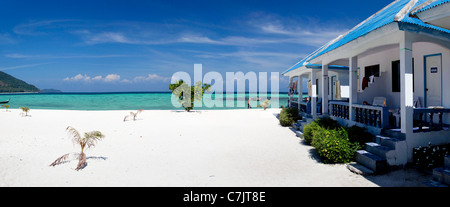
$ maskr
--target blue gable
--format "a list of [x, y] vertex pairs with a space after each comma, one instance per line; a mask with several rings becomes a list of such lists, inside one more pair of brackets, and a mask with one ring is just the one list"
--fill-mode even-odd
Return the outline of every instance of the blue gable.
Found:
[[[394, 22], [398, 22], [404, 24], [410, 24], [413, 26], [419, 26], [417, 29], [425, 28], [438, 31], [443, 33], [450, 34], [450, 30], [449, 30], [425, 23], [419, 19], [409, 16], [409, 12], [416, 7], [423, 4], [427, 2], [427, 0], [418, 0], [414, 6], [411, 9], [404, 13], [404, 16], [400, 20], [395, 16], [411, 2], [410, 0], [397, 0], [390, 4], [361, 23], [345, 34], [339, 37], [315, 51], [287, 70], [281, 74], [283, 74], [296, 69], [306, 64], [311, 60], [319, 56], [336, 49], [352, 41], [369, 33], [390, 23]], [[450, 1], [448, 0], [442, 0], [431, 3], [422, 9], [430, 8], [443, 3]], [[410, 29], [412, 27], [407, 27]]]

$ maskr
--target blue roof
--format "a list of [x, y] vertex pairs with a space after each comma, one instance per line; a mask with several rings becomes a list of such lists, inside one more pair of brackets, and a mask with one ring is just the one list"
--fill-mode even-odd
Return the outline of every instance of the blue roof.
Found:
[[[317, 57], [340, 47], [381, 27], [393, 22], [400, 22], [414, 25], [431, 29], [450, 34], [450, 30], [449, 30], [425, 23], [419, 19], [412, 17], [408, 15], [411, 9], [412, 9], [416, 6], [424, 4], [428, 0], [418, 0], [417, 3], [406, 12], [404, 12], [403, 18], [399, 19], [395, 16], [403, 9], [406, 8], [407, 4], [411, 2], [410, 0], [398, 0], [393, 2], [361, 23], [345, 34], [340, 36], [334, 40], [328, 43], [317, 50], [303, 59], [299, 62], [281, 74], [283, 74], [296, 69], [306, 64], [311, 60]], [[439, 1], [442, 5], [442, 2], [448, 2], [448, 0]]]
[[[330, 65], [329, 64], [328, 69], [341, 70], [348, 70], [349, 68], [348, 66], [334, 65]], [[322, 69], [322, 65], [320, 64], [314, 64], [308, 63], [310, 64], [305, 65], [306, 68], [315, 69]]]
[[417, 8], [411, 11], [411, 15], [416, 15], [416, 14], [429, 9], [433, 8], [442, 4], [450, 2], [450, 0], [436, 0], [432, 1], [428, 1], [416, 7]]

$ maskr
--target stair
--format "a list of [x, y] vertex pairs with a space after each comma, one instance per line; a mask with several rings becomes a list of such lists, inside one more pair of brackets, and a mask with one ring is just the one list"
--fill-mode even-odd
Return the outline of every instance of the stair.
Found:
[[442, 167], [437, 168], [433, 169], [433, 180], [424, 182], [423, 184], [426, 186], [428, 186], [426, 184], [435, 182], [435, 186], [432, 185], [428, 187], [449, 187], [450, 185], [450, 155], [447, 155], [444, 159], [444, 166]]
[[[355, 155], [355, 159], [357, 163], [372, 171], [374, 173], [366, 172], [363, 174], [379, 174], [387, 172], [391, 168], [395, 166], [400, 166], [406, 164], [406, 152], [402, 153], [405, 148], [405, 141], [395, 138], [388, 137], [377, 135], [375, 141], [376, 142], [368, 142], [365, 146], [365, 150], [358, 150]], [[354, 170], [354, 167], [348, 165], [347, 168], [354, 172], [360, 174]], [[357, 165], [353, 163], [352, 165]]]
[[383, 159], [383, 158], [365, 150], [358, 150], [356, 153], [355, 158], [358, 163], [373, 171], [375, 173], [383, 173], [387, 171], [387, 164], [386, 159]]

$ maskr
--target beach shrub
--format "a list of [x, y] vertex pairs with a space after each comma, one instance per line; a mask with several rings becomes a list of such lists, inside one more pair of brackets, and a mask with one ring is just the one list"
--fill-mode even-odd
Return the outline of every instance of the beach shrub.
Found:
[[5, 104], [1, 105], [0, 107], [5, 107], [5, 111], [9, 111], [8, 110], [10, 106], [11, 105]]
[[209, 91], [211, 86], [212, 85], [206, 84], [202, 84], [202, 82], [197, 82], [194, 86], [190, 86], [182, 80], [180, 80], [175, 83], [169, 85], [169, 90], [171, 90], [173, 95], [175, 95], [180, 100], [178, 100], [182, 105], [184, 109], [188, 112], [193, 109], [195, 100], [202, 101], [203, 95], [205, 91]]
[[306, 142], [310, 144], [312, 141], [314, 136], [313, 132], [321, 128], [317, 122], [315, 121], [312, 122], [308, 124], [303, 127], [303, 137], [305, 141]]
[[368, 132], [366, 128], [355, 126], [357, 125], [354, 125], [350, 127], [344, 127], [348, 134], [349, 141], [358, 143], [360, 146], [364, 146], [366, 142], [373, 142], [374, 140], [374, 136], [370, 133]]
[[303, 137], [306, 142], [310, 144], [311, 144], [312, 141], [314, 137], [313, 134], [313, 132], [321, 128], [328, 129], [336, 129], [341, 127], [338, 123], [338, 122], [330, 118], [326, 117], [323, 117], [318, 119], [308, 124], [303, 127]]
[[331, 118], [327, 117], [322, 117], [314, 121], [320, 126], [326, 129], [337, 129], [341, 127], [341, 125], [335, 120]]
[[371, 134], [364, 128], [356, 126], [348, 127], [343, 127], [336, 121], [330, 118], [322, 117], [304, 126], [303, 131], [303, 137], [305, 141], [313, 146], [324, 163], [347, 163], [353, 161], [355, 152], [363, 147], [366, 142], [373, 141], [373, 135]]
[[313, 131], [313, 138], [311, 143], [313, 147], [314, 147], [324, 163], [348, 163], [352, 161], [356, 151], [359, 147], [359, 143], [353, 143], [349, 141], [347, 132], [344, 128], [334, 129], [327, 129], [323, 127], [319, 127], [319, 129]]
[[279, 119], [280, 123], [280, 125], [285, 126], [293, 126], [291, 125], [301, 119], [298, 109], [293, 107], [288, 107], [290, 108], [283, 108], [280, 113]]
[[28, 116], [28, 112], [31, 110], [27, 107], [20, 107], [20, 108], [26, 115], [24, 116]]

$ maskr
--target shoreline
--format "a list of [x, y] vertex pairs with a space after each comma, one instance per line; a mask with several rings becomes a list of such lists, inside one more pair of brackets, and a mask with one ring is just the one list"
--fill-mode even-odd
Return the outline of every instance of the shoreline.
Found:
[[[374, 177], [366, 177], [350, 172], [344, 164], [325, 165], [314, 157], [313, 148], [304, 144], [289, 128], [280, 126], [276, 116], [281, 109], [249, 110], [236, 109], [224, 110], [202, 110], [190, 112], [167, 110], [145, 110], [137, 116], [137, 121], [123, 121], [124, 116], [134, 110], [91, 111], [31, 109], [28, 117], [20, 116], [20, 109], [0, 110], [1, 131], [0, 142], [0, 186], [183, 186], [198, 187], [205, 186], [264, 186], [268, 187], [281, 186], [323, 186], [338, 187], [349, 186], [364, 187], [387, 186], [417, 186], [421, 180], [428, 178], [408, 169]], [[106, 136], [104, 140], [97, 142], [96, 146], [85, 151], [87, 158], [87, 166], [79, 171], [75, 171], [77, 160], [73, 159], [54, 167], [48, 167], [55, 159], [66, 153], [80, 153], [80, 147], [73, 144], [65, 130], [67, 126], [72, 126], [81, 133], [98, 129]]]

